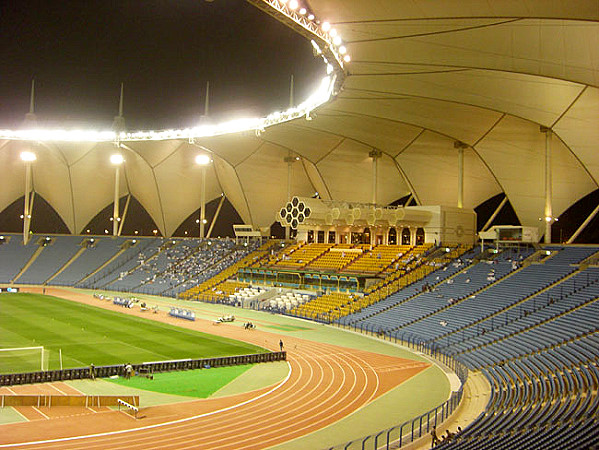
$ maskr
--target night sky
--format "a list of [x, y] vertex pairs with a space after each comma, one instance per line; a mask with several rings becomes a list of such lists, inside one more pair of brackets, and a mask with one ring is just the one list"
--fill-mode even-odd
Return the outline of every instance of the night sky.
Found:
[[215, 119], [264, 115], [288, 107], [290, 74], [295, 76], [296, 103], [307, 97], [324, 74], [323, 62], [313, 57], [310, 43], [270, 17], [242, 0], [216, 0], [212, 3], [201, 0], [125, 0], [121, 1], [71, 0], [51, 1], [0, 0], [0, 128], [19, 128], [28, 110], [31, 78], [36, 79], [36, 112], [39, 124], [45, 126], [85, 126], [89, 128], [110, 128], [117, 112], [120, 82], [125, 82], [125, 118], [128, 129], [160, 129], [193, 126], [203, 112], [205, 83], [211, 81], [211, 114]]
[[[36, 112], [39, 125], [43, 127], [110, 129], [117, 113], [120, 83], [125, 82], [125, 117], [128, 130], [182, 128], [196, 125], [203, 112], [206, 81], [211, 83], [210, 115], [215, 121], [226, 118], [261, 116], [288, 107], [290, 74], [294, 74], [296, 104], [311, 93], [325, 74], [322, 61], [313, 57], [310, 43], [275, 20], [242, 0], [125, 0], [0, 0], [0, 128], [20, 128], [29, 107], [29, 92], [32, 78], [36, 79]], [[596, 205], [598, 190], [571, 207], [554, 230], [556, 240], [570, 235]], [[577, 242], [597, 242], [599, 238], [598, 218], [594, 219]], [[20, 222], [9, 221], [5, 210], [0, 225], [7, 231], [20, 228]], [[48, 223], [49, 228], [62, 231], [66, 226]], [[97, 220], [101, 229], [108, 219], [108, 215]], [[479, 208], [480, 217], [486, 219], [490, 213]], [[11, 207], [19, 209], [20, 199]], [[507, 224], [514, 218], [504, 217]]]

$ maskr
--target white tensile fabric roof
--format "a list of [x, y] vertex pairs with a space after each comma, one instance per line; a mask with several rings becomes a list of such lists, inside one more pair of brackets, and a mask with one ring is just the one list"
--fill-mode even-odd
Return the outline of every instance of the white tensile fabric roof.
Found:
[[[371, 202], [372, 196], [372, 160], [368, 155], [374, 148], [384, 152], [379, 164], [378, 201], [384, 205], [411, 193], [419, 204], [457, 205], [458, 152], [454, 146], [455, 141], [466, 143], [464, 207], [471, 208], [504, 191], [523, 225], [536, 226], [544, 215], [545, 136], [539, 126], [552, 128], [553, 213], [555, 218], [578, 200], [599, 187], [599, 1], [582, 0], [512, 0], [497, 1], [465, 0], [310, 0], [310, 5], [316, 16], [331, 23], [344, 40], [353, 61], [346, 66], [349, 73], [338, 96], [314, 112], [312, 120], [300, 119], [270, 127], [259, 135], [244, 133], [200, 139], [196, 143], [213, 151], [214, 162], [207, 171], [207, 200], [225, 194], [247, 224], [270, 226], [278, 209], [287, 201], [287, 164], [283, 159], [291, 153], [302, 158], [292, 166], [292, 195], [311, 196], [317, 191], [325, 199]], [[114, 169], [107, 160], [114, 151], [113, 143], [0, 141], [0, 211], [23, 195], [25, 173], [18, 152], [33, 146], [38, 158], [33, 167], [33, 188], [55, 208], [72, 232], [78, 234], [95, 215], [113, 201]], [[121, 195], [133, 194], [148, 211], [164, 235], [171, 235], [185, 218], [199, 207], [201, 169], [192, 162], [199, 148], [185, 140], [124, 142], [125, 169], [121, 171]]]

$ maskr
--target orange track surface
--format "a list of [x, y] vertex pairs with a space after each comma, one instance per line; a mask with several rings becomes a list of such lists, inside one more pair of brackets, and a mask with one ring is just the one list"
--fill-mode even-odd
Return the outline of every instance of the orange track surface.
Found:
[[[234, 396], [144, 408], [140, 411], [138, 420], [121, 412], [105, 410], [73, 411], [70, 407], [42, 408], [34, 412], [19, 411], [31, 421], [0, 426], [0, 447], [72, 449], [78, 448], [93, 449], [151, 449], [155, 448], [166, 449], [204, 448], [215, 449], [266, 448], [310, 433], [338, 421], [426, 368], [430, 364], [289, 337], [283, 337], [291, 370], [287, 379], [274, 386]], [[178, 321], [162, 314], [151, 315], [116, 307], [109, 303], [96, 300], [90, 296], [49, 288], [47, 293], [107, 308], [164, 321], [278, 350], [279, 336], [258, 330], [248, 331], [234, 325], [213, 326], [207, 321]], [[54, 383], [54, 387], [43, 385], [11, 388], [15, 393], [44, 392], [69, 389], [64, 383]]]

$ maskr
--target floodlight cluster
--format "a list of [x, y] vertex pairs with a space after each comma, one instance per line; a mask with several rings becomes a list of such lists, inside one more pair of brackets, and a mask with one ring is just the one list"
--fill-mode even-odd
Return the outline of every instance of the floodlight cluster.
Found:
[[[303, 5], [299, 0], [262, 0], [273, 8], [284, 14], [298, 24], [318, 38], [325, 42], [327, 48], [332, 54], [341, 69], [343, 69], [345, 64], [350, 62], [351, 58], [348, 52], [343, 40], [338, 31], [333, 27], [329, 21], [322, 21], [318, 19], [308, 10], [307, 5]], [[325, 53], [319, 49], [321, 54]], [[323, 57], [327, 63], [325, 55]]]
[[291, 226], [292, 229], [297, 229], [298, 225], [304, 223], [305, 220], [310, 217], [312, 213], [311, 208], [301, 201], [298, 197], [294, 197], [291, 202], [287, 202], [285, 206], [279, 211], [279, 219], [283, 226]]
[[264, 131], [268, 127], [302, 117], [310, 118], [310, 112], [317, 107], [325, 103], [331, 98], [335, 83], [335, 74], [323, 78], [318, 88], [310, 97], [300, 104], [285, 111], [275, 112], [263, 118], [250, 118], [231, 120], [216, 124], [204, 124], [194, 128], [124, 132], [87, 130], [41, 129], [0, 130], [0, 139], [29, 141], [84, 142], [121, 142], [144, 141], [155, 141], [181, 139], [193, 140], [195, 138], [210, 137], [251, 131], [259, 133]]
[[341, 37], [328, 21], [320, 22], [308, 8], [298, 0], [253, 0], [267, 5], [300, 26], [310, 34], [315, 54], [321, 56], [326, 65], [327, 76], [323, 78], [317, 90], [303, 102], [284, 111], [278, 111], [261, 118], [246, 118], [227, 121], [215, 124], [203, 124], [193, 128], [142, 131], [89, 130], [73, 129], [24, 129], [16, 130], [0, 129], [0, 139], [41, 142], [45, 141], [68, 142], [114, 142], [118, 146], [120, 142], [137, 141], [154, 141], [187, 139], [192, 143], [194, 138], [211, 137], [252, 131], [260, 134], [268, 127], [281, 123], [304, 117], [311, 121], [311, 111], [329, 101], [336, 93], [345, 76], [344, 64], [351, 60]]

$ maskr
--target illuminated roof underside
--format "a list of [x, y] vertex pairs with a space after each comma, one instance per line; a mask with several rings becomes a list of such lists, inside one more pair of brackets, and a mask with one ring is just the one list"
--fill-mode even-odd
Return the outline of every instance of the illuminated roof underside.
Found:
[[[369, 202], [372, 198], [372, 148], [384, 152], [379, 164], [378, 199], [381, 205], [412, 193], [419, 204], [456, 205], [458, 160], [455, 141], [466, 143], [464, 207], [471, 208], [504, 191], [523, 225], [537, 226], [544, 213], [544, 159], [545, 137], [539, 126], [552, 128], [553, 210], [555, 217], [599, 185], [599, 1], [444, 2], [387, 0], [310, 0], [315, 16], [337, 28], [351, 57], [340, 93], [325, 104], [316, 107], [333, 92], [331, 79], [305, 109], [298, 108], [293, 115], [269, 116], [268, 122], [241, 122], [232, 134], [217, 128], [121, 135], [54, 137], [45, 135], [21, 136], [9, 131], [0, 131], [0, 163], [3, 170], [0, 194], [0, 211], [23, 195], [25, 171], [19, 155], [22, 150], [34, 150], [38, 159], [33, 165], [33, 188], [54, 207], [72, 232], [79, 233], [94, 216], [113, 201], [114, 169], [108, 161], [119, 139], [126, 162], [121, 171], [121, 195], [131, 193], [143, 204], [164, 235], [170, 235], [199, 205], [201, 169], [192, 162], [202, 146], [211, 150], [214, 163], [208, 168], [207, 199], [214, 199], [224, 192], [244, 220], [257, 226], [271, 225], [279, 206], [287, 201], [287, 157], [290, 152], [302, 158], [292, 165], [292, 194], [309, 198], [317, 191], [323, 199]], [[34, 143], [18, 139], [42, 139]]]

